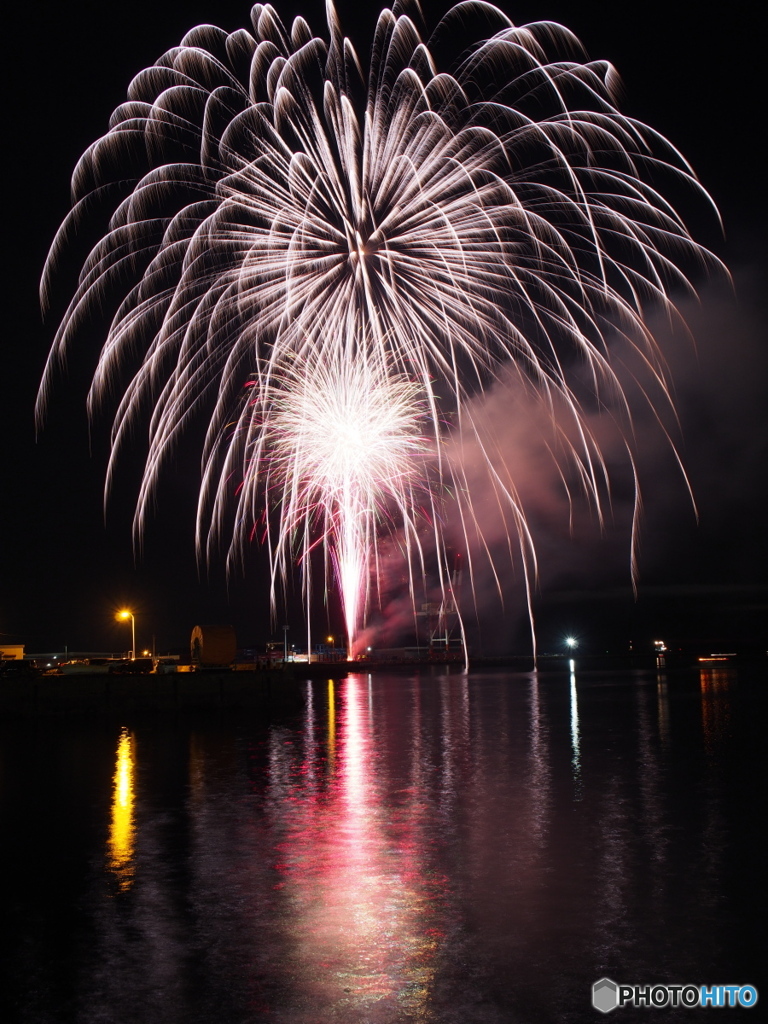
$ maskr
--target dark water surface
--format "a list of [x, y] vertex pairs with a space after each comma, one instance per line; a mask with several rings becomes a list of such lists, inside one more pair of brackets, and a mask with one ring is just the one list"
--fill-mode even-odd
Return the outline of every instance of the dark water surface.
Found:
[[[765, 932], [760, 903], [766, 844], [761, 838], [766, 678], [714, 667], [668, 679], [649, 673], [519, 675], [506, 673], [351, 676], [343, 681], [306, 683], [296, 713], [127, 716], [123, 719], [53, 717], [0, 723], [0, 805], [5, 1021], [170, 1024], [274, 1022], [278, 1024], [504, 1024], [516, 1022], [712, 1019], [712, 1010], [620, 1010], [606, 1019], [590, 1007], [591, 983], [605, 975], [620, 983], [754, 984], [764, 981]], [[753, 1010], [722, 1009], [715, 1019], [760, 1019], [768, 999]]]

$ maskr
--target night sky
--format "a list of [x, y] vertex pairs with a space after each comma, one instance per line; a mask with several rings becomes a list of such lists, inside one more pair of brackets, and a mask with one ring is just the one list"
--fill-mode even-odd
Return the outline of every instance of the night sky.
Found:
[[[563, 22], [582, 40], [590, 57], [613, 61], [625, 83], [623, 109], [652, 125], [679, 146], [720, 208], [726, 235], [702, 206], [688, 220], [695, 237], [727, 262], [735, 282], [735, 295], [724, 282], [700, 280], [701, 306], [685, 306], [698, 351], [677, 343], [670, 355], [684, 440], [681, 449], [698, 507], [698, 524], [682, 482], [667, 456], [650, 443], [643, 462], [645, 503], [637, 600], [632, 595], [621, 497], [603, 536], [586, 526], [572, 538], [543, 502], [535, 514], [542, 573], [536, 604], [541, 647], [554, 649], [566, 632], [575, 632], [590, 649], [647, 649], [658, 635], [674, 646], [763, 645], [768, 641], [768, 566], [765, 532], [768, 353], [765, 276], [763, 83], [759, 5], [741, 0], [719, 7], [716, 20], [698, 2], [652, 2], [632, 7], [590, 2], [529, 0], [500, 4], [518, 24], [545, 19]], [[84, 401], [100, 339], [84, 337], [55, 396], [46, 428], [36, 440], [33, 416], [35, 395], [56, 323], [42, 323], [37, 288], [48, 245], [69, 208], [69, 176], [83, 150], [104, 131], [131, 78], [202, 21], [230, 30], [248, 25], [249, 3], [221, 2], [108, 4], [75, 0], [67, 4], [25, 4], [6, 17], [5, 254], [0, 510], [0, 641], [25, 643], [28, 651], [126, 649], [127, 627], [114, 621], [114, 611], [124, 603], [135, 610], [139, 649], [155, 640], [158, 650], [184, 650], [195, 623], [234, 623], [242, 647], [282, 636], [283, 619], [292, 624], [291, 640], [302, 640], [301, 620], [294, 607], [269, 626], [265, 562], [256, 550], [248, 553], [248, 578], [226, 581], [221, 564], [199, 572], [193, 546], [194, 506], [199, 470], [195, 448], [180, 453], [174, 472], [158, 491], [158, 509], [140, 553], [132, 547], [131, 519], [138, 466], [127, 464], [104, 519], [102, 491], [109, 424], [87, 422]], [[518, 586], [511, 582], [504, 611], [492, 594], [479, 594], [480, 622], [467, 615], [476, 650], [497, 653], [527, 648]], [[348, 1], [338, 4], [345, 29], [364, 54], [377, 6]], [[325, 33], [321, 2], [276, 4], [286, 20], [301, 12], [319, 35]], [[316, 608], [317, 629], [338, 629], [338, 613]]]

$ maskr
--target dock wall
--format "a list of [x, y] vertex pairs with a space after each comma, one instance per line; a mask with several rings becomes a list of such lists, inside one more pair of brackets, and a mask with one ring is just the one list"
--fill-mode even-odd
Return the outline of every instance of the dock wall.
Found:
[[157, 675], [88, 675], [46, 676], [30, 679], [10, 679], [0, 681], [0, 713], [36, 714], [136, 710], [159, 711], [186, 708], [242, 708], [270, 703], [288, 703], [299, 700], [302, 684], [278, 669], [251, 672], [210, 672]]

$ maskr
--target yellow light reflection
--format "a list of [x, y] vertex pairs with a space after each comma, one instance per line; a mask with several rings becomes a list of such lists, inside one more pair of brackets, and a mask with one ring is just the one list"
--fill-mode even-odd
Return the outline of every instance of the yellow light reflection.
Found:
[[135, 736], [124, 728], [121, 733], [118, 743], [108, 844], [108, 867], [114, 873], [121, 891], [127, 891], [134, 881], [135, 829], [134, 815], [135, 757]]
[[702, 722], [704, 742], [708, 753], [713, 753], [730, 728], [730, 709], [729, 692], [735, 683], [735, 672], [733, 668], [713, 665], [700, 666], [700, 678]]
[[335, 754], [336, 724], [335, 704], [334, 681], [330, 678], [328, 681], [328, 742], [329, 760], [333, 763], [333, 755]]

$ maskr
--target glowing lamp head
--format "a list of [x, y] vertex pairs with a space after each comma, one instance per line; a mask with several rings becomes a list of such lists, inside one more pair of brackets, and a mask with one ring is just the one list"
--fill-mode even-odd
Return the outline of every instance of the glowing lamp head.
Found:
[[578, 640], [572, 636], [568, 636], [565, 640], [566, 645], [570, 650], [575, 649], [578, 645]]

